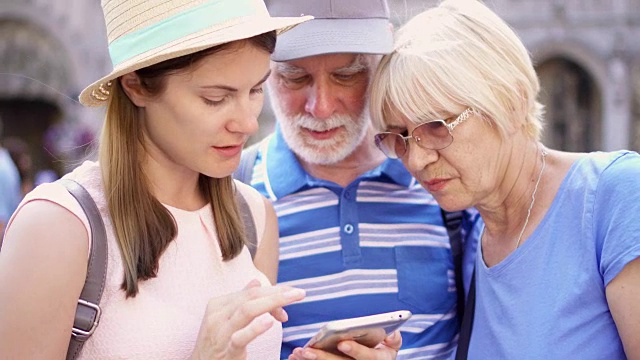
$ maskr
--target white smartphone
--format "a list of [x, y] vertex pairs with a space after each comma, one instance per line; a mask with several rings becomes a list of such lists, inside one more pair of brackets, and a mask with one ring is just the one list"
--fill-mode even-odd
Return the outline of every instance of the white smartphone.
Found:
[[371, 348], [376, 346], [383, 341], [385, 337], [396, 330], [412, 316], [411, 312], [406, 310], [398, 311], [367, 316], [327, 322], [305, 346], [323, 350], [330, 353], [345, 356], [337, 348], [338, 343], [345, 340], [352, 340]]

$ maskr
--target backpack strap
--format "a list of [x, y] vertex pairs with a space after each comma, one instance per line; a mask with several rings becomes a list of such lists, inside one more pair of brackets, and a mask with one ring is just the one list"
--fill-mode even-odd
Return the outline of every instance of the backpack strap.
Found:
[[[243, 219], [245, 233], [247, 241], [247, 246], [253, 260], [257, 250], [257, 237], [255, 223], [250, 209], [248, 204], [240, 192], [236, 192], [236, 201]], [[243, 150], [239, 166], [232, 175], [234, 179], [238, 180], [250, 186], [254, 166], [258, 153], [260, 142], [258, 142]]]
[[257, 250], [257, 236], [255, 223], [252, 212], [246, 200], [242, 194], [236, 189], [236, 200], [240, 214], [241, 214], [244, 226], [244, 230], [246, 238], [246, 245], [251, 255], [252, 260], [254, 258]]
[[465, 310], [465, 295], [462, 274], [463, 251], [462, 238], [462, 221], [463, 215], [462, 211], [449, 212], [441, 208], [441, 213], [449, 238], [452, 256], [453, 258], [455, 279], [457, 296], [457, 306], [458, 322], [462, 322]]
[[250, 186], [253, 170], [258, 153], [259, 148], [261, 141], [252, 145], [246, 149], [242, 152], [239, 166], [236, 170], [232, 175], [234, 179], [238, 180]]
[[71, 360], [76, 359], [79, 355], [85, 342], [94, 332], [100, 320], [101, 312], [99, 305], [106, 281], [107, 259], [107, 240], [105, 227], [100, 213], [93, 199], [84, 187], [75, 181], [67, 179], [60, 179], [59, 181], [79, 203], [86, 215], [90, 226], [91, 246], [85, 283], [79, 298], [66, 359]]
[[468, 298], [460, 332], [455, 360], [467, 360], [472, 329], [474, 320], [476, 291], [475, 276], [475, 269], [474, 271], [471, 280]]

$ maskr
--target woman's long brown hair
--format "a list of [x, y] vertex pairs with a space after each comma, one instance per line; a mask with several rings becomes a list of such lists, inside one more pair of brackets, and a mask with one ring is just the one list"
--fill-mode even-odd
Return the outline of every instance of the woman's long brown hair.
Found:
[[[112, 225], [119, 245], [124, 267], [124, 279], [120, 289], [125, 291], [127, 297], [135, 297], [138, 292], [138, 281], [153, 278], [157, 275], [160, 257], [169, 244], [177, 236], [177, 226], [170, 212], [151, 193], [149, 180], [140, 168], [145, 155], [144, 138], [139, 111], [126, 94], [118, 81], [114, 81], [111, 89], [112, 93], [108, 104], [99, 152], [106, 199], [108, 204]], [[222, 254], [224, 260], [232, 259], [240, 253], [244, 245], [245, 239], [241, 218], [235, 201], [233, 181], [230, 176], [218, 179], [201, 174], [198, 185], [203, 195], [211, 205]], [[187, 71], [204, 58], [230, 47], [232, 42], [173, 59], [136, 71], [144, 89], [152, 96], [160, 94], [164, 89], [166, 76], [181, 71]], [[274, 31], [243, 40], [272, 54], [275, 47], [276, 36]]]

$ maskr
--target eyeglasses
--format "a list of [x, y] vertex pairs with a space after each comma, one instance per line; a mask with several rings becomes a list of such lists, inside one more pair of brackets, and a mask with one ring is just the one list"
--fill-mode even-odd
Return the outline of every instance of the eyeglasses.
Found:
[[456, 120], [448, 124], [445, 120], [439, 119], [426, 122], [414, 128], [409, 136], [404, 136], [400, 134], [391, 132], [384, 132], [376, 134], [374, 138], [376, 146], [388, 157], [394, 159], [400, 158], [406, 154], [409, 145], [408, 142], [410, 138], [414, 139], [417, 145], [423, 148], [433, 150], [440, 150], [449, 146], [453, 141], [452, 131], [457, 126], [469, 118], [474, 112], [473, 108], [468, 108], [457, 116]]

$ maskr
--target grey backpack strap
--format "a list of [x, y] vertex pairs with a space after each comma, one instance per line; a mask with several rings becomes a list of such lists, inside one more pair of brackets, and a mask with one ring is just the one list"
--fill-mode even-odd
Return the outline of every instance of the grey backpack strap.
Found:
[[240, 191], [236, 190], [236, 201], [238, 205], [238, 209], [242, 217], [246, 239], [247, 243], [246, 244], [253, 260], [257, 250], [257, 237], [256, 228], [253, 216], [250, 208], [246, 200]]
[[94, 332], [100, 320], [101, 310], [99, 306], [106, 280], [107, 260], [107, 240], [105, 227], [100, 213], [93, 199], [83, 186], [72, 180], [62, 179], [57, 181], [65, 187], [78, 202], [87, 216], [91, 232], [91, 246], [86, 279], [77, 305], [71, 338], [66, 358], [68, 360], [76, 359], [79, 355], [85, 342]]
[[246, 149], [242, 152], [239, 166], [233, 174], [233, 178], [238, 180], [250, 186], [251, 181], [256, 158], [257, 158], [260, 142], [252, 145]]
[[[251, 210], [248, 204], [240, 192], [236, 190], [236, 201], [243, 219], [246, 238], [247, 242], [247, 246], [251, 254], [252, 259], [254, 258], [257, 250], [257, 237], [255, 224]], [[250, 186], [254, 166], [258, 153], [260, 142], [259, 142], [242, 151], [239, 168], [232, 174], [233, 178], [242, 182]]]

